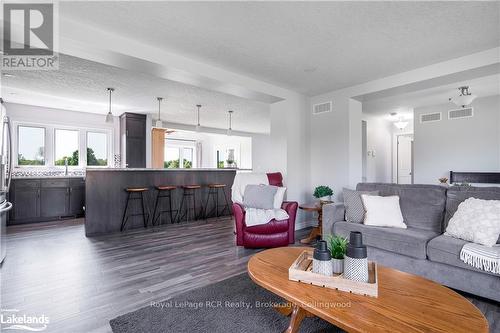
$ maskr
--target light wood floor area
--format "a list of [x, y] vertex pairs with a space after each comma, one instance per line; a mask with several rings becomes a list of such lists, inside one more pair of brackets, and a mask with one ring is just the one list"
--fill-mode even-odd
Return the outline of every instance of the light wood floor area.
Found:
[[[161, 301], [188, 290], [212, 283], [245, 272], [248, 259], [255, 251], [236, 247], [233, 232], [233, 222], [229, 219], [224, 220], [165, 226], [157, 229], [142, 229], [104, 237], [88, 238], [84, 236], [83, 220], [70, 220], [63, 222], [8, 227], [7, 247], [8, 253], [1, 270], [1, 309], [18, 309], [28, 315], [46, 315], [51, 319], [46, 332], [82, 333], [87, 332], [110, 332], [109, 320], [117, 316], [148, 305], [153, 301]], [[486, 315], [493, 332], [500, 332], [500, 306], [496, 303], [474, 298], [470, 298]], [[297, 240], [308, 234], [308, 229], [296, 233]]]

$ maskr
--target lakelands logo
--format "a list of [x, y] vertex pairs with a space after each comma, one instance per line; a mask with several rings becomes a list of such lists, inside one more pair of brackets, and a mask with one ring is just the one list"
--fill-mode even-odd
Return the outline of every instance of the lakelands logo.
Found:
[[56, 3], [3, 3], [3, 46], [2, 69], [17, 70], [45, 70], [58, 69], [57, 44], [57, 23], [55, 15], [56, 11]]
[[0, 320], [1, 330], [25, 330], [35, 332], [40, 332], [46, 330], [50, 321], [48, 316], [42, 315], [32, 315], [20, 314], [18, 309], [3, 309], [0, 315]]

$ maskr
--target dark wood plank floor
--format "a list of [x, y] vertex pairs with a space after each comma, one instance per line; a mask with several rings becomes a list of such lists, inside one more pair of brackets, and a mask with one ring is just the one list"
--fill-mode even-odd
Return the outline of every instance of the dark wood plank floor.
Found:
[[[34, 315], [44, 314], [51, 319], [47, 332], [110, 332], [109, 319], [147, 305], [154, 301], [161, 301], [188, 290], [212, 283], [245, 272], [248, 258], [256, 251], [235, 247], [232, 221], [227, 219], [205, 223], [194, 223], [186, 225], [171, 225], [156, 229], [131, 231], [121, 234], [95, 238], [85, 238], [82, 220], [70, 220], [63, 222], [8, 227], [8, 255], [1, 269], [1, 309], [18, 309], [23, 313]], [[493, 302], [472, 298], [473, 302], [485, 313], [494, 332], [500, 331], [500, 306]], [[307, 235], [307, 230], [297, 232], [297, 239]]]

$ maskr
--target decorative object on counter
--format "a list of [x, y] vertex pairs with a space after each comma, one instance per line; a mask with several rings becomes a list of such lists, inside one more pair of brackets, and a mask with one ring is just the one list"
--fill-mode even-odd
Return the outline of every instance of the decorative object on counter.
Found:
[[313, 196], [321, 200], [319, 201], [322, 202], [330, 202], [331, 200], [331, 196], [333, 195], [333, 191], [330, 187], [322, 185], [315, 188]]
[[121, 155], [119, 154], [114, 154], [114, 168], [120, 168], [121, 166]]
[[339, 274], [343, 273], [344, 269], [344, 257], [346, 253], [348, 243], [347, 238], [342, 237], [337, 235], [329, 235], [327, 239], [331, 256], [332, 270], [333, 274]]
[[352, 231], [350, 233], [350, 240], [347, 249], [345, 257], [344, 268], [344, 277], [350, 280], [367, 283], [369, 281], [368, 268], [367, 250], [366, 246], [362, 243], [362, 232]]
[[234, 111], [230, 110], [228, 111], [229, 117], [229, 127], [227, 131], [227, 135], [230, 136], [232, 135], [232, 115]]
[[113, 122], [112, 105], [112, 91], [113, 93], [115, 89], [113, 88], [108, 88], [106, 89], [109, 93], [109, 110], [106, 116], [105, 120], [108, 124], [109, 123]]
[[198, 132], [199, 132], [201, 128], [200, 121], [200, 109], [202, 105], [200, 104], [198, 104], [196, 105], [197, 109], [197, 124], [195, 128], [197, 133]]
[[441, 177], [443, 178], [439, 178], [438, 180], [440, 184], [440, 185], [447, 186], [448, 186], [448, 178], [446, 177]]
[[228, 155], [227, 160], [226, 158], [227, 167], [231, 168], [235, 168], [236, 166], [234, 154], [234, 149], [228, 149], [227, 153]]
[[328, 249], [326, 241], [320, 240], [314, 250], [313, 257], [313, 266], [312, 270], [314, 274], [315, 273], [327, 276], [332, 276], [332, 268], [330, 251]]

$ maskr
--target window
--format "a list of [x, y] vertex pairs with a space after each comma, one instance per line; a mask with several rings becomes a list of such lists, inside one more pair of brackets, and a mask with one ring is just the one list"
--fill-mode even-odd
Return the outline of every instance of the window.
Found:
[[193, 164], [193, 148], [183, 148], [183, 168], [192, 168]]
[[18, 165], [23, 166], [28, 166], [45, 165], [45, 129], [40, 127], [18, 126]]
[[196, 163], [196, 146], [194, 141], [187, 140], [173, 139], [165, 139], [165, 153], [164, 168], [193, 168]]
[[69, 166], [79, 166], [79, 131], [75, 130], [55, 129], [55, 152], [54, 165], [65, 165], [66, 158]]
[[164, 167], [167, 168], [179, 168], [180, 164], [180, 157], [179, 148], [175, 147], [167, 147], [166, 145], [165, 150], [165, 156]]
[[107, 151], [107, 134], [99, 132], [87, 132], [87, 166], [108, 166]]

